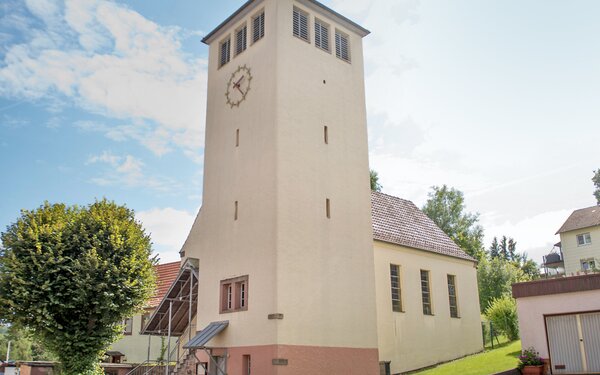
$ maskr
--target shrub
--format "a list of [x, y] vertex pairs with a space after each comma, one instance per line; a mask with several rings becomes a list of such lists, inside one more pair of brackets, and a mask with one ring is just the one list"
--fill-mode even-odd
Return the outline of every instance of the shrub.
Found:
[[506, 296], [505, 296], [492, 300], [485, 313], [486, 317], [491, 321], [497, 331], [503, 334], [511, 341], [517, 340], [519, 337], [518, 320], [516, 308], [516, 302], [513, 298]]

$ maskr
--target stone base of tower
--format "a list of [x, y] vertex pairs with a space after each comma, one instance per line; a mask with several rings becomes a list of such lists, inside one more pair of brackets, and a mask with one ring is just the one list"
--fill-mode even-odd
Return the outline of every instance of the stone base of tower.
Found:
[[[378, 349], [348, 348], [308, 346], [284, 345], [265, 345], [259, 346], [235, 347], [223, 349], [213, 349], [213, 356], [223, 356], [227, 358], [227, 374], [245, 374], [248, 358], [250, 361], [251, 373], [263, 375], [304, 375], [308, 374], [337, 375], [379, 375]], [[201, 350], [197, 350], [197, 358], [204, 362], [209, 362], [207, 354]]]

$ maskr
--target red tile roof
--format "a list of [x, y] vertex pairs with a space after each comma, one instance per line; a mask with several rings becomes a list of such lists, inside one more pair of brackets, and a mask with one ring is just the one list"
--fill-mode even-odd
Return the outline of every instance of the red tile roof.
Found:
[[373, 238], [377, 240], [436, 253], [468, 260], [476, 261], [466, 253], [455, 243], [428, 217], [415, 205], [410, 201], [378, 192], [372, 192], [371, 196], [372, 212]]
[[157, 284], [156, 293], [150, 300], [148, 306], [152, 308], [156, 307], [161, 301], [178, 275], [180, 268], [181, 264], [180, 260], [175, 262], [160, 264], [154, 267], [157, 275]]

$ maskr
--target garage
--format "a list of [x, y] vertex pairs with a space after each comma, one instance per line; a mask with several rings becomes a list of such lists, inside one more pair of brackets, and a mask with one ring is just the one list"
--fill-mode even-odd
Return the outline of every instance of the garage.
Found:
[[545, 361], [547, 374], [600, 374], [600, 272], [580, 275], [545, 279], [513, 284], [512, 288], [513, 296], [516, 300], [522, 348], [534, 348]]
[[545, 316], [545, 318], [550, 364], [553, 374], [571, 374], [576, 373], [589, 374], [600, 373], [600, 312], [585, 313]]

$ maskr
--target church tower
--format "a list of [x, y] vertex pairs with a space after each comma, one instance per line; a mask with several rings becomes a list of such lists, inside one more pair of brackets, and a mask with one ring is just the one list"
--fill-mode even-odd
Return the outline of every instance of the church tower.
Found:
[[367, 30], [314, 0], [250, 0], [202, 40], [209, 45], [208, 81], [203, 206], [184, 248], [186, 257], [199, 258], [199, 277], [197, 327], [199, 331], [214, 322], [226, 322], [227, 326], [202, 348], [211, 353], [210, 374], [273, 374], [374, 375], [378, 373], [377, 331], [362, 43]]

